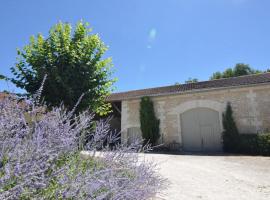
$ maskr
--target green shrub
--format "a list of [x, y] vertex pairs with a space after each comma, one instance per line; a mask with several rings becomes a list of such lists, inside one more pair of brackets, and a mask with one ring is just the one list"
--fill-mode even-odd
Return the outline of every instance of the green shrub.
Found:
[[224, 130], [222, 135], [223, 143], [223, 148], [224, 152], [233, 153], [237, 153], [253, 155], [261, 155], [270, 156], [270, 133], [264, 134], [239, 134], [236, 124], [233, 117], [233, 112], [230, 103], [228, 103], [226, 109], [226, 110], [223, 114], [223, 126]]
[[146, 142], [150, 142], [150, 144], [156, 144], [156, 143], [160, 136], [159, 131], [159, 126], [160, 122], [159, 119], [156, 118], [155, 114], [154, 107], [153, 103], [149, 97], [144, 97], [141, 99], [140, 106], [140, 124], [143, 138], [145, 141]]
[[223, 127], [224, 129], [222, 136], [223, 142], [223, 150], [226, 152], [235, 153], [238, 151], [239, 141], [239, 134], [235, 121], [234, 121], [232, 108], [230, 103], [228, 103], [225, 111], [222, 116]]
[[238, 153], [246, 154], [255, 155], [259, 153], [258, 142], [258, 135], [256, 134], [240, 134], [239, 137], [239, 142], [238, 149]]
[[239, 137], [239, 142], [237, 154], [238, 153], [253, 155], [259, 155], [270, 156], [270, 135], [269, 133], [267, 134], [240, 134]]
[[258, 142], [258, 146], [259, 152], [261, 155], [270, 156], [270, 133], [266, 134], [257, 135], [259, 136], [257, 138]]

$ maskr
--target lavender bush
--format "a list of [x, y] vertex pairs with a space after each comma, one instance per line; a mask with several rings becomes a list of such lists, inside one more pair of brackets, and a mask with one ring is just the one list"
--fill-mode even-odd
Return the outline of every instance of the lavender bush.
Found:
[[[62, 106], [54, 108], [48, 111], [44, 106], [37, 105], [41, 91], [39, 91], [37, 97], [30, 101], [26, 100], [19, 102], [15, 96], [10, 96], [0, 102], [0, 199], [141, 199], [148, 199], [152, 197], [164, 187], [164, 180], [156, 173], [154, 164], [140, 160], [138, 152], [146, 150], [140, 142], [136, 142], [129, 146], [122, 144], [113, 145], [117, 139], [116, 135], [111, 133], [108, 120], [102, 120], [94, 123], [92, 112], [85, 111], [77, 115], [74, 114], [74, 110], [68, 111]], [[87, 150], [89, 155], [87, 159], [83, 158], [80, 154], [81, 149]], [[96, 156], [97, 149], [102, 152], [102, 156]]]

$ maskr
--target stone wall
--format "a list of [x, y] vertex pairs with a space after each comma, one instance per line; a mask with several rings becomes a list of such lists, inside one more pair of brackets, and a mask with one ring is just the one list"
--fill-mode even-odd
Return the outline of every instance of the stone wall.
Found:
[[[161, 134], [160, 143], [168, 144], [174, 141], [181, 144], [181, 131], [180, 114], [192, 108], [203, 107], [209, 108], [219, 112], [219, 118], [221, 129], [222, 131], [222, 113], [224, 112], [227, 102], [231, 102], [232, 107], [234, 112], [234, 116], [238, 127], [241, 133], [248, 133], [265, 132], [270, 131], [270, 85], [256, 85], [258, 86], [233, 88], [227, 89], [219, 89], [204, 91], [199, 91], [173, 95], [152, 97], [154, 104], [157, 117], [160, 119], [160, 132]], [[140, 127], [139, 115], [140, 103], [140, 99], [133, 99], [131, 100], [126, 100], [122, 101], [122, 114], [121, 118], [122, 134], [122, 141], [127, 140], [128, 128]]]

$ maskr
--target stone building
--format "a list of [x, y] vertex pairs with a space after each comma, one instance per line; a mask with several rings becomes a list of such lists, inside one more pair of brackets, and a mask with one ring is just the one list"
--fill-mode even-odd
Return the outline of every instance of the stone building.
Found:
[[223, 79], [176, 85], [146, 89], [117, 93], [112, 94], [108, 99], [119, 113], [119, 121], [121, 118], [121, 140], [125, 141], [141, 135], [139, 114], [141, 97], [150, 96], [154, 104], [156, 116], [160, 119], [160, 129], [161, 137], [159, 142], [168, 145], [172, 143], [177, 143], [181, 149], [188, 151], [218, 151], [222, 149], [222, 145], [221, 134], [223, 129], [222, 124], [222, 114], [225, 110], [227, 103], [230, 102], [234, 112], [234, 117], [240, 133], [248, 133], [252, 134], [256, 133], [267, 132], [270, 130], [270, 73], [259, 74]]

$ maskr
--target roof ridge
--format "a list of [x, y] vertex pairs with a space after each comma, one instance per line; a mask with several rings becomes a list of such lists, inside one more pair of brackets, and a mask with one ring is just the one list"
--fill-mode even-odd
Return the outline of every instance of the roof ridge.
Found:
[[145, 90], [149, 90], [163, 88], [176, 86], [180, 86], [178, 85], [169, 85], [165, 86], [152, 87], [141, 89], [137, 89], [125, 91], [112, 93], [113, 94], [125, 93], [130, 92], [135, 92]]
[[[244, 78], [242, 77], [256, 76], [266, 74], [270, 74], [270, 72], [263, 72], [259, 73], [245, 75], [235, 76], [234, 77], [222, 78], [210, 80], [207, 81], [213, 81], [222, 80], [231, 79]], [[208, 82], [206, 81], [199, 81], [202, 82]]]
[[133, 92], [143, 91], [147, 90], [160, 89], [168, 87], [174, 87], [185, 86], [193, 84], [199, 84], [204, 83], [215, 82], [225, 80], [239, 79], [247, 77], [257, 76], [259, 75], [270, 74], [270, 72], [264, 72], [262, 73], [252, 74], [239, 76], [233, 77], [223, 78], [210, 80], [200, 81], [192, 83], [187, 83], [176, 85], [169, 85], [165, 86], [151, 87], [142, 89], [138, 89], [125, 91], [112, 93], [113, 94], [119, 94]]

